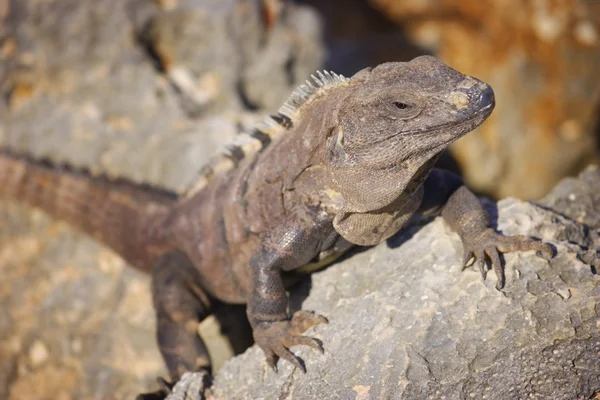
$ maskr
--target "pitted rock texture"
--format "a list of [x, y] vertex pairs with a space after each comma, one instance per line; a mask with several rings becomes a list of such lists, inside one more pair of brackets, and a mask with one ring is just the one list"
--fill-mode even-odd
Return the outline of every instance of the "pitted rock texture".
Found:
[[307, 375], [282, 361], [277, 375], [266, 366], [262, 352], [256, 347], [226, 363], [217, 375], [208, 399], [413, 399], [436, 398], [457, 399], [472, 398], [505, 399], [511, 398], [562, 399], [590, 398], [600, 387], [600, 332], [600, 277], [592, 273], [591, 267], [576, 259], [581, 246], [589, 244], [586, 227], [547, 209], [513, 199], [498, 202], [498, 229], [508, 235], [528, 234], [549, 242], [556, 246], [557, 256], [549, 262], [531, 252], [505, 255], [508, 282], [502, 292], [495, 290], [493, 272], [485, 282], [473, 269], [461, 272], [462, 247], [459, 238], [438, 218], [422, 226], [417, 224], [383, 244], [352, 256], [311, 277], [310, 294], [304, 299], [308, 289], [291, 293], [293, 307], [314, 310], [328, 317], [330, 322], [306, 332], [323, 340], [326, 352], [323, 356], [309, 349], [294, 348], [295, 353], [306, 360]]
[[19, 0], [0, 3], [0, 145], [38, 157], [44, 157], [112, 176], [120, 176], [181, 191], [189, 185], [215, 147], [230, 141], [241, 126], [248, 126], [256, 118], [246, 115], [249, 110], [277, 109], [295, 87], [321, 66], [320, 22], [315, 13], [307, 8], [289, 4], [276, 25], [266, 26], [263, 20], [262, 0], [197, 0], [175, 1], [133, 0], [69, 0], [63, 1]]
[[549, 207], [576, 221], [587, 225], [595, 229], [600, 229], [600, 167], [594, 165], [588, 167], [576, 178], [567, 178], [563, 180], [546, 195], [540, 202], [540, 203]]

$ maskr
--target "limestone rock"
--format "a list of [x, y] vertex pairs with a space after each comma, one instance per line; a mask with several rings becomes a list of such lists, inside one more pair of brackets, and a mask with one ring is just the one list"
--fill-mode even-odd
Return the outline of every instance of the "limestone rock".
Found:
[[128, 178], [181, 191], [192, 181], [208, 156], [218, 147], [229, 141], [249, 119], [245, 114], [250, 110], [277, 109], [295, 87], [321, 65], [320, 23], [315, 14], [305, 7], [289, 5], [279, 22], [271, 27], [264, 26], [261, 11], [262, 0], [197, 0], [157, 2], [153, 0], [78, 0], [52, 1], [24, 0], [16, 2], [3, 2], [7, 10], [0, 10], [0, 144], [31, 155], [90, 169], [94, 172]]
[[572, 219], [596, 229], [600, 229], [600, 167], [594, 165], [587, 168], [580, 174], [578, 178], [567, 178], [563, 180], [546, 195], [540, 202], [545, 205], [555, 210]]
[[505, 254], [507, 283], [502, 292], [495, 290], [493, 273], [484, 282], [474, 270], [461, 271], [462, 243], [440, 218], [424, 224], [416, 223], [405, 232], [374, 248], [356, 254], [322, 272], [313, 274], [305, 286], [291, 295], [292, 308], [314, 310], [328, 317], [331, 323], [315, 327], [307, 333], [323, 340], [326, 352], [324, 356], [305, 348], [292, 349], [306, 361], [307, 375], [280, 360], [278, 375], [266, 366], [262, 352], [255, 346], [227, 363], [217, 374], [208, 399], [370, 399], [479, 398], [496, 399], [519, 398], [589, 398], [600, 389], [598, 353], [600, 349], [600, 311], [599, 306], [600, 278], [592, 273], [592, 268], [576, 257], [596, 240], [589, 228], [546, 208], [509, 198], [487, 206], [497, 220], [498, 229], [508, 235], [527, 234], [548, 241], [556, 247], [557, 255], [549, 263], [532, 252]]

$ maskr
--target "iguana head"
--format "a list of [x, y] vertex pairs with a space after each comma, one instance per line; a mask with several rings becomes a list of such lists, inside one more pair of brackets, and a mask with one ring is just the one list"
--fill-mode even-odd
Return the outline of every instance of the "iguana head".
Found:
[[360, 71], [350, 79], [349, 85], [344, 88], [347, 93], [334, 112], [336, 124], [327, 142], [328, 167], [336, 188], [344, 198], [346, 212], [366, 212], [380, 209], [390, 204], [407, 191], [416, 190], [431, 168], [441, 151], [454, 141], [478, 126], [491, 114], [495, 104], [493, 91], [489, 85], [477, 79], [459, 73], [432, 56], [423, 56], [406, 63], [400, 62], [388, 63]]

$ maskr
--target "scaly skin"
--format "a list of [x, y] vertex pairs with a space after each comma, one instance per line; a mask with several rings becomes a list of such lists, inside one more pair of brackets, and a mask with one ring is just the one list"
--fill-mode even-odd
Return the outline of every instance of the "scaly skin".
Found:
[[[458, 176], [433, 168], [439, 155], [451, 143], [480, 125], [494, 109], [493, 89], [477, 79], [463, 75], [432, 57], [424, 56], [407, 63], [389, 63], [361, 71], [349, 80], [328, 74], [314, 79], [317, 86], [300, 88], [283, 108], [250, 136], [251, 144], [232, 149], [231, 153], [210, 163], [197, 187], [186, 196], [176, 200], [163, 193], [131, 184], [118, 184], [69, 172], [52, 170], [6, 153], [0, 156], [0, 195], [28, 202], [72, 223], [113, 248], [134, 265], [152, 272], [159, 346], [174, 382], [186, 371], [210, 370], [210, 360], [203, 342], [196, 334], [196, 326], [210, 311], [213, 300], [246, 304], [255, 342], [264, 350], [268, 364], [275, 369], [280, 357], [305, 370], [303, 362], [287, 349], [294, 345], [305, 345], [323, 351], [319, 340], [302, 335], [305, 330], [328, 320], [308, 310], [289, 315], [285, 278], [307, 270], [307, 265], [333, 259], [353, 245], [374, 245], [395, 234], [416, 211], [431, 215], [440, 214], [463, 239], [465, 264], [471, 257], [485, 276], [488, 258], [496, 274], [499, 289], [505, 284], [499, 252], [537, 250], [551, 257], [551, 247], [527, 237], [506, 237], [489, 228], [489, 219], [475, 195], [466, 188]], [[60, 203], [51, 199], [60, 194]]]

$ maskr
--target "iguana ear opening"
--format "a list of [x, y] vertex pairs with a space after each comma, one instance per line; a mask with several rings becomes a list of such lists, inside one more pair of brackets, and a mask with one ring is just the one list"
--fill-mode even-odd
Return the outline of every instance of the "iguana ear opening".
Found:
[[344, 144], [344, 132], [342, 126], [339, 125], [331, 131], [333, 132], [329, 140], [329, 151], [332, 163], [337, 164], [342, 163], [347, 160], [348, 156], [343, 146]]

